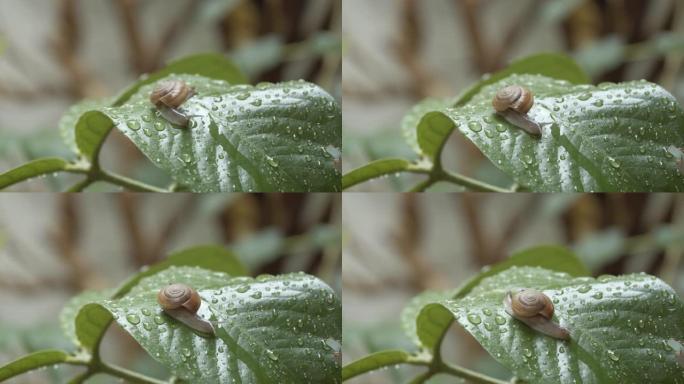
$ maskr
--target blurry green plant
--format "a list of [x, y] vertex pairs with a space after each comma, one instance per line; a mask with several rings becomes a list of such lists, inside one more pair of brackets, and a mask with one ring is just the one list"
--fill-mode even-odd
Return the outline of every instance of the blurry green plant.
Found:
[[[564, 248], [553, 246], [541, 246], [519, 252], [502, 262], [488, 267], [457, 289], [442, 292], [427, 291], [417, 296], [406, 306], [402, 315], [402, 328], [418, 349], [412, 353], [402, 350], [388, 350], [374, 353], [349, 364], [342, 369], [343, 381], [377, 369], [405, 364], [424, 367], [425, 371], [414, 378], [411, 383], [423, 383], [437, 374], [453, 375], [476, 383], [503, 384], [508, 383], [444, 361], [440, 351], [445, 334], [454, 320], [474, 337], [493, 358], [512, 371], [515, 377], [511, 382], [542, 383], [684, 383], [684, 367], [676, 358], [681, 355], [684, 338], [684, 302], [667, 284], [657, 278], [643, 273], [619, 276], [605, 275], [593, 278], [575, 255]], [[541, 291], [552, 300], [556, 311], [551, 321], [569, 329], [570, 340], [556, 339], [535, 331], [505, 312], [503, 301], [507, 292], [518, 288], [531, 288]]]
[[[423, 191], [439, 182], [453, 183], [475, 191], [512, 192], [518, 190], [547, 192], [610, 191], [684, 191], [684, 111], [672, 95], [657, 85], [643, 81], [589, 85], [587, 75], [570, 59], [560, 54], [539, 54], [513, 62], [508, 68], [484, 78], [457, 98], [423, 100], [405, 116], [402, 125], [405, 140], [418, 156], [416, 160], [396, 158], [379, 159], [345, 174], [342, 183], [344, 189], [377, 177], [405, 172], [424, 175], [428, 178], [413, 187], [412, 191]], [[514, 186], [500, 187], [444, 169], [441, 158], [445, 143], [455, 129], [473, 144], [498, 168], [514, 180]], [[506, 121], [493, 110], [492, 100], [497, 91], [508, 85], [522, 85], [534, 94], [534, 106], [527, 114], [541, 126], [542, 136], [532, 135]]]
[[[63, 331], [76, 347], [76, 351], [46, 350], [35, 352], [0, 367], [0, 382], [35, 369], [61, 364], [85, 367], [85, 371], [72, 379], [69, 383], [81, 383], [98, 374], [106, 374], [133, 383], [153, 384], [186, 382], [191, 383], [239, 382], [244, 383], [340, 383], [341, 302], [332, 289], [315, 277], [300, 273], [275, 276], [265, 275], [249, 278], [245, 268], [232, 253], [218, 246], [199, 246], [172, 254], [165, 260], [134, 275], [116, 289], [101, 291], [87, 291], [73, 298], [64, 308], [60, 318]], [[149, 355], [167, 368], [173, 377], [165, 381], [104, 362], [99, 352], [102, 339], [109, 326], [114, 322], [137, 341]], [[170, 283], [184, 283], [196, 289], [203, 301], [197, 315], [211, 322], [216, 331], [214, 336], [198, 335], [196, 331], [168, 316], [157, 302], [157, 291]]]
[[[341, 110], [334, 98], [316, 85], [302, 81], [245, 85], [246, 79], [233, 63], [218, 54], [199, 54], [175, 61], [159, 71], [142, 77], [117, 97], [100, 100], [85, 100], [73, 106], [59, 122], [62, 139], [77, 157], [72, 160], [59, 157], [39, 158], [0, 175], [0, 189], [35, 177], [61, 172], [81, 174], [86, 178], [71, 187], [69, 191], [81, 191], [95, 182], [106, 182], [136, 191], [169, 192], [179, 190], [198, 192], [246, 191], [253, 192], [271, 192], [340, 191], [339, 159], [341, 143]], [[166, 189], [110, 172], [101, 167], [99, 156], [103, 144], [114, 127], [131, 140], [155, 166], [169, 174], [175, 183]], [[183, 103], [182, 108], [190, 118], [188, 128], [171, 124], [162, 117], [148, 99], [154, 85], [163, 80], [181, 80], [195, 88], [197, 94]]]

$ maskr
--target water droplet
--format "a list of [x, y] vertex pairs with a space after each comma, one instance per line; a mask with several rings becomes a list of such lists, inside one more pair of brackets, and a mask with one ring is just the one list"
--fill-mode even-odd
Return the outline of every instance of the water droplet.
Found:
[[593, 95], [589, 92], [585, 93], [584, 93], [578, 96], [578, 99], [582, 101], [585, 101], [591, 98], [592, 96]]
[[582, 285], [576, 290], [581, 293], [586, 293], [590, 291], [591, 289], [592, 288], [588, 285]]
[[242, 101], [247, 99], [252, 95], [248, 92], [243, 92], [245, 93], [238, 94], [236, 97], [237, 99]]
[[468, 127], [471, 131], [475, 132], [479, 132], [482, 130], [482, 126], [479, 122], [473, 121], [469, 123], [468, 122]]
[[277, 168], [279, 164], [271, 157], [267, 155], [266, 154], [266, 159], [269, 165], [275, 168], [276, 166]]
[[473, 324], [476, 325], [480, 324], [481, 323], [481, 319], [479, 315], [475, 314], [469, 314], [467, 317], [468, 321]]
[[139, 316], [134, 314], [131, 314], [126, 316], [126, 319], [130, 324], [135, 325], [139, 324], [140, 322], [140, 318]]
[[597, 107], [602, 107], [604, 104], [603, 100], [599, 99], [595, 101], [592, 104]]
[[615, 159], [609, 156], [607, 157], [609, 162], [609, 163], [613, 168], [618, 169], [620, 168], [620, 163]]
[[260, 291], [258, 291], [256, 292], [251, 295], [250, 296], [255, 299], [260, 299], [262, 296], [262, 292]]
[[616, 362], [619, 361], [619, 357], [616, 355], [614, 351], [610, 350], [607, 351], [608, 356], [611, 360]]
[[141, 127], [140, 123], [138, 121], [134, 120], [128, 120], [127, 123], [126, 123], [129, 128], [134, 131], [138, 131]]
[[237, 288], [236, 291], [240, 293], [244, 293], [248, 291], [250, 288], [250, 286], [248, 285], [242, 285]]
[[266, 349], [266, 353], [269, 359], [274, 360], [272, 361], [276, 361], [278, 360], [278, 356], [271, 350], [270, 349]]
[[592, 297], [596, 299], [601, 299], [603, 298], [603, 294], [602, 292], [598, 292], [592, 295]]
[[504, 325], [506, 322], [505, 318], [503, 316], [497, 315], [496, 315], [494, 319], [495, 323], [499, 325]]

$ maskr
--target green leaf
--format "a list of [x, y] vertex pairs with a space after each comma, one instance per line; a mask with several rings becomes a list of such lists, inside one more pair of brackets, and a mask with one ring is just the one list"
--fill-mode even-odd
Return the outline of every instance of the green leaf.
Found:
[[[246, 383], [340, 383], [340, 371], [338, 358], [341, 335], [341, 301], [328, 286], [314, 277], [302, 273], [278, 276], [262, 276], [255, 279], [244, 277], [232, 277], [226, 274], [199, 268], [183, 267], [171, 267], [152, 276], [146, 277], [125, 296], [117, 300], [105, 300], [82, 307], [79, 317], [86, 312], [99, 311], [115, 318], [118, 324], [134, 337], [147, 352], [183, 380], [196, 383], [239, 382]], [[197, 315], [212, 321], [217, 331], [217, 338], [200, 337], [191, 329], [164, 314], [156, 300], [158, 289], [172, 282], [188, 284], [196, 289], [204, 301]]]
[[409, 353], [401, 350], [387, 350], [368, 355], [345, 366], [342, 370], [342, 380], [344, 381], [364, 373], [379, 369], [383, 367], [396, 365], [407, 362], [411, 356]]
[[68, 164], [66, 160], [59, 158], [42, 158], [31, 161], [13, 169], [0, 174], [0, 190], [8, 187], [14, 184], [36, 177], [49, 174], [56, 172], [65, 170]]
[[454, 298], [464, 297], [485, 278], [495, 275], [509, 268], [516, 266], [532, 266], [539, 267], [554, 271], [566, 273], [574, 277], [590, 276], [590, 271], [584, 266], [582, 262], [573, 252], [562, 246], [546, 245], [542, 245], [525, 249], [515, 253], [505, 260], [490, 266], [486, 267], [478, 274], [459, 287]]
[[139, 149], [157, 166], [169, 173], [175, 181], [195, 192], [238, 191], [338, 191], [340, 187], [340, 175], [335, 165], [341, 142], [341, 112], [338, 104], [331, 96], [317, 86], [302, 81], [252, 86], [244, 85], [235, 86], [225, 82], [192, 75], [175, 75], [168, 78], [182, 80], [196, 88], [197, 94], [183, 104], [182, 109], [192, 118], [188, 128], [173, 126], [157, 114], [147, 98], [154, 84], [143, 85], [124, 105], [86, 112], [77, 123], [76, 140], [82, 153], [93, 159], [111, 127], [115, 126], [134, 142]]
[[27, 372], [44, 367], [50, 366], [67, 361], [69, 356], [66, 352], [58, 350], [45, 350], [43, 351], [35, 352], [22, 357], [1, 367], [0, 365], [0, 382]]
[[144, 278], [155, 274], [172, 266], [193, 266], [218, 272], [222, 272], [232, 276], [243, 276], [248, 275], [248, 270], [240, 261], [234, 253], [224, 247], [215, 245], [202, 245], [181, 250], [173, 253], [164, 260], [146, 268], [132, 277], [120, 286], [115, 292], [114, 297], [119, 298], [124, 296]]
[[416, 126], [417, 127], [422, 117], [426, 114], [433, 111], [440, 111], [455, 104], [456, 100], [455, 98], [441, 99], [429, 98], [421, 101], [411, 108], [411, 109], [403, 118], [401, 124], [402, 133], [405, 140], [414, 151], [419, 154], [423, 154], [418, 143]]
[[[603, 276], [596, 279], [588, 277], [574, 278], [568, 274], [535, 267], [512, 267], [496, 275], [486, 278], [465, 297], [427, 305], [418, 318], [418, 333], [424, 342], [432, 342], [435, 336], [429, 322], [431, 312], [446, 311], [477, 340], [490, 354], [519, 378], [531, 383], [645, 383], [684, 383], [684, 367], [678, 364], [674, 351], [669, 343], [684, 339], [684, 304], [674, 291], [662, 281], [649, 275]], [[568, 329], [571, 335], [571, 341], [558, 340], [536, 332], [517, 320], [511, 318], [504, 310], [502, 302], [506, 291], [519, 287], [534, 288], [542, 291], [553, 300], [555, 308], [554, 322]]]
[[99, 153], [104, 143], [106, 138], [114, 125], [107, 115], [96, 110], [83, 113], [79, 118], [75, 127], [75, 141], [79, 151], [90, 163], [97, 164], [99, 160]]
[[[401, 316], [401, 326], [405, 334], [417, 345], [421, 345], [421, 342], [417, 335], [416, 320], [418, 315], [425, 306], [431, 303], [438, 303], [449, 298], [453, 298], [457, 291], [452, 289], [453, 290], [437, 291], [425, 291], [412, 298], [402, 311]], [[451, 322], [451, 316], [448, 315], [444, 317], [447, 322]]]
[[[234, 276], [242, 276], [248, 273], [246, 269], [234, 254], [222, 246], [208, 245], [202, 245], [188, 248], [169, 255], [165, 260], [145, 268], [130, 278], [115, 290], [95, 291], [86, 291], [72, 298], [63, 309], [60, 315], [60, 321], [64, 334], [77, 344], [92, 352], [97, 350], [100, 342], [111, 322], [112, 318], [109, 313], [103, 312], [99, 306], [93, 304], [84, 310], [80, 310], [91, 303], [96, 303], [106, 299], [119, 298], [123, 297], [133, 288], [138, 285], [143, 278], [151, 276], [173, 266], [193, 266], [224, 273]], [[80, 332], [76, 331], [80, 327]]]
[[586, 84], [590, 83], [590, 79], [576, 63], [573, 59], [563, 54], [553, 53], [543, 53], [533, 55], [514, 61], [504, 69], [484, 78], [462, 94], [454, 105], [461, 106], [466, 104], [487, 85], [494, 84], [507, 77], [514, 74], [532, 74], [546, 76], [554, 79], [563, 80], [573, 84]]
[[[512, 75], [494, 84], [485, 86], [464, 107], [448, 108], [441, 112], [431, 112], [424, 116], [418, 126], [418, 141], [425, 155], [437, 157], [448, 136], [455, 127], [470, 140], [498, 167], [513, 178], [519, 184], [533, 191], [565, 192], [572, 191], [684, 191], [684, 178], [677, 166], [677, 160], [669, 149], [684, 147], [684, 112], [672, 95], [657, 85], [643, 81], [601, 85], [597, 87], [586, 85], [576, 86], [567, 82], [536, 75]], [[527, 115], [542, 125], [543, 134], [541, 138], [535, 137], [512, 125], [493, 113], [491, 101], [498, 88], [521, 83], [535, 94], [535, 104]]]
[[114, 106], [119, 106], [125, 103], [145, 85], [152, 84], [165, 77], [172, 74], [188, 74], [201, 76], [212, 79], [222, 80], [231, 84], [242, 84], [247, 83], [247, 79], [240, 71], [234, 63], [222, 55], [214, 53], [203, 53], [185, 57], [170, 63], [162, 69], [151, 74], [143, 76], [140, 80], [124, 91], [113, 103]]
[[[504, 261], [485, 267], [481, 272], [464, 283], [456, 289], [442, 292], [427, 291], [415, 297], [404, 309], [402, 313], [402, 326], [407, 335], [418, 345], [435, 353], [435, 349], [439, 347], [442, 338], [452, 323], [453, 315], [440, 306], [431, 307], [427, 310], [423, 309], [430, 303], [437, 303], [447, 299], [458, 299], [466, 296], [485, 279], [513, 267], [531, 266], [544, 268], [548, 270], [566, 273], [574, 277], [589, 276], [590, 273], [575, 254], [562, 246], [543, 245], [522, 250], [513, 254]], [[422, 316], [422, 329], [423, 337], [418, 337], [417, 326], [419, 316]]]
[[389, 158], [374, 161], [351, 171], [344, 175], [342, 179], [342, 188], [346, 189], [362, 182], [383, 176], [388, 175], [407, 170], [411, 164], [407, 161], [403, 159], [396, 159]]
[[59, 122], [59, 126], [60, 134], [64, 143], [75, 153], [80, 154], [79, 146], [76, 144], [75, 129], [76, 124], [82, 114], [87, 111], [98, 108], [107, 106], [111, 104], [112, 100], [111, 98], [106, 98], [104, 99], [97, 99], [93, 100], [87, 99], [73, 105], [67, 111], [61, 118]]
[[[110, 298], [113, 292], [112, 290], [97, 291], [89, 290], [90, 291], [85, 291], [71, 298], [63, 308], [59, 316], [61, 328], [65, 336], [75, 344], [79, 346], [80, 342], [76, 332], [76, 324], [75, 319], [80, 309], [86, 304]], [[92, 347], [92, 342], [87, 344]]]

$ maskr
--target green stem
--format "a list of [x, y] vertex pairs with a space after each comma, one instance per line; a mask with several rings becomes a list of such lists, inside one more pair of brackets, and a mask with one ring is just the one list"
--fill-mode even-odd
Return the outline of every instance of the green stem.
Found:
[[506, 381], [502, 381], [462, 367], [458, 366], [451, 365], [443, 362], [439, 362], [435, 369], [437, 372], [449, 374], [466, 379], [474, 383], [481, 384], [510, 384]]
[[105, 181], [125, 188], [132, 191], [139, 192], [148, 192], [165, 193], [170, 191], [168, 190], [154, 186], [107, 171], [93, 165], [80, 163], [78, 164], [71, 164], [63, 171], [71, 173], [87, 175], [87, 179], [72, 186], [69, 190], [71, 192], [79, 192], [91, 184], [98, 181]]
[[113, 184], [121, 186], [132, 191], [141, 192], [149, 192], [164, 193], [168, 192], [168, 190], [154, 186], [132, 179], [103, 170], [99, 170], [95, 175], [96, 180], [106, 181]]
[[87, 177], [87, 178], [81, 181], [80, 181], [68, 188], [66, 192], [72, 193], [75, 192], [81, 192], [95, 181], [89, 177]]
[[101, 362], [96, 366], [96, 370], [101, 373], [105, 373], [122, 379], [126, 382], [136, 384], [168, 384], [168, 381], [163, 381], [153, 378], [116, 366], [107, 364], [103, 362]]
[[444, 170], [438, 170], [435, 176], [439, 181], [445, 181], [460, 185], [465, 187], [471, 190], [481, 192], [490, 192], [507, 193], [511, 190], [502, 188], [471, 178]]

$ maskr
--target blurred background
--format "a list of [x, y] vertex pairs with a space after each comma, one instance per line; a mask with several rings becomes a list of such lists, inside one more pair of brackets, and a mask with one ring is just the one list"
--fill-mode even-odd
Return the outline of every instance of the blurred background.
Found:
[[[684, 103], [684, 2], [679, 0], [429, 0], [345, 0], [342, 32], [344, 40], [343, 118], [344, 172], [383, 157], [416, 158], [415, 154], [405, 143], [400, 130], [401, 119], [414, 104], [425, 97], [455, 97], [484, 75], [504, 68], [508, 62], [532, 54], [543, 52], [561, 52], [572, 56], [590, 76], [595, 84], [605, 81], [617, 82], [643, 78], [661, 85]], [[502, 186], [510, 186], [511, 180], [497, 169], [471, 144], [457, 133], [451, 136], [443, 155], [445, 168]], [[353, 190], [368, 191], [406, 190], [424, 177], [403, 174], [399, 177], [382, 178], [356, 186]], [[440, 183], [430, 190], [459, 190], [457, 186]]]
[[[345, 365], [372, 352], [395, 348], [414, 351], [415, 347], [401, 329], [399, 315], [411, 298], [426, 289], [450, 289], [458, 286], [477, 273], [485, 266], [502, 260], [518, 250], [544, 244], [556, 244], [568, 247], [576, 253], [595, 276], [603, 274], [624, 274], [642, 271], [659, 277], [672, 286], [681, 296], [684, 292], [684, 196], [675, 194], [481, 194], [419, 194], [345, 193], [343, 197], [343, 357]], [[445, 360], [503, 379], [510, 378], [510, 373], [490, 357], [475, 340], [458, 325], [454, 325], [446, 335], [442, 350]], [[360, 376], [348, 383], [380, 384], [407, 383], [421, 369], [402, 366]], [[427, 382], [433, 384], [461, 382], [451, 376], [437, 376]]]
[[[62, 348], [71, 352], [75, 348], [61, 333], [58, 316], [63, 306], [71, 297], [86, 289], [114, 288], [142, 267], [162, 259], [173, 251], [204, 244], [223, 244], [234, 251], [254, 276], [262, 273], [279, 274], [300, 270], [319, 277], [341, 295], [341, 196], [337, 194], [232, 194], [200, 195], [186, 194], [160, 195], [126, 194], [1, 194], [0, 199], [0, 300], [4, 305], [0, 313], [0, 366], [32, 351], [50, 348]], [[161, 378], [168, 378], [168, 372], [150, 358], [129, 335], [112, 325], [103, 342], [104, 359], [134, 370]], [[60, 366], [55, 369], [43, 370], [14, 378], [7, 383], [64, 384], [80, 369]], [[121, 382], [100, 374], [87, 382], [96, 384]]]
[[[59, 138], [58, 121], [69, 106], [84, 98], [100, 98], [115, 95], [143, 74], [163, 67], [165, 63], [190, 54], [205, 52], [221, 52], [231, 58], [248, 76], [251, 82], [304, 79], [318, 84], [341, 100], [341, 0], [1, 0], [0, 5], [0, 173], [32, 159], [45, 156], [73, 156]], [[102, 159], [106, 168], [162, 186], [171, 180], [149, 163], [131, 142], [118, 132], [112, 132], [105, 145]], [[61, 175], [22, 183], [13, 190], [62, 190], [74, 183], [74, 176]], [[99, 182], [95, 188], [113, 188]]]

